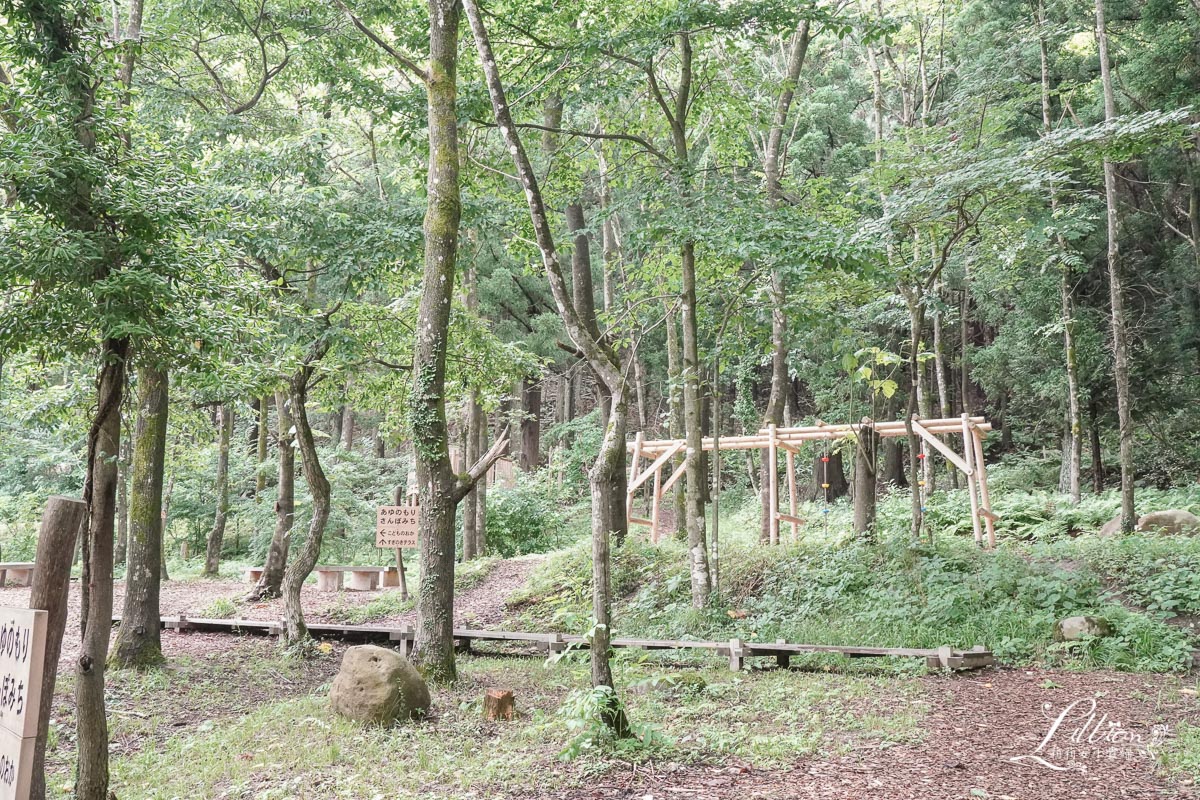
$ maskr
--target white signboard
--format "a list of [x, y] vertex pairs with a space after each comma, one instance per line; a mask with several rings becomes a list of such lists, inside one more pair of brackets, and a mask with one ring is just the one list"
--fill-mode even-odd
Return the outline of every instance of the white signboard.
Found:
[[406, 506], [382, 506], [377, 509], [376, 547], [392, 549], [418, 547], [417, 535], [420, 513], [420, 507], [416, 505]]
[[46, 611], [16, 608], [0, 608], [0, 800], [23, 800], [29, 796], [32, 759], [37, 730], [46, 640]]

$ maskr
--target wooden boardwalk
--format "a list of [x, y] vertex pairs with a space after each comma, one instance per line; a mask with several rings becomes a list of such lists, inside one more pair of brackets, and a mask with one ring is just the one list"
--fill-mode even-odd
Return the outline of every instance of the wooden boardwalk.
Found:
[[[741, 671], [750, 657], [773, 657], [778, 666], [788, 668], [791, 656], [808, 653], [831, 653], [853, 658], [906, 657], [924, 658], [929, 669], [965, 670], [990, 666], [995, 663], [992, 653], [980, 646], [964, 651], [945, 646], [932, 649], [799, 644], [783, 642], [750, 642], [737, 639], [722, 642], [706, 641], [614, 638], [611, 647], [651, 650], [703, 650], [728, 659], [730, 670]], [[545, 653], [560, 653], [570, 649], [587, 649], [588, 643], [584, 637], [559, 633], [543, 633], [454, 629], [455, 646], [462, 650], [469, 650], [473, 642], [507, 642], [532, 644]], [[306, 626], [313, 637], [330, 637], [350, 641], [399, 645], [406, 654], [411, 652], [415, 633], [411, 626], [352, 625], [321, 623], [313, 623]], [[170, 630], [278, 636], [284, 630], [282, 621], [201, 618], [171, 616], [161, 618], [162, 627]]]

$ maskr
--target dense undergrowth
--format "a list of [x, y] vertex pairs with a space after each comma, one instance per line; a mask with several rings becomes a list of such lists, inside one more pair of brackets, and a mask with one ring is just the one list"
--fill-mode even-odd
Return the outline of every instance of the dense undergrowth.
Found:
[[[909, 535], [911, 496], [901, 490], [881, 498], [875, 541], [864, 541], [850, 534], [850, 505], [806, 503], [801, 512], [809, 521], [793, 542], [787, 524], [781, 532], [787, 543], [773, 548], [757, 543], [758, 505], [749, 494], [733, 492], [723, 499], [718, 591], [706, 609], [691, 609], [685, 547], [670, 537], [656, 547], [647, 544], [639, 528], [615, 553], [612, 577], [617, 635], [681, 639], [742, 639], [892, 647], [987, 646], [1005, 663], [1171, 672], [1189, 667], [1192, 649], [1190, 615], [1200, 614], [1200, 539], [1144, 534], [1105, 539], [1092, 534], [1120, 511], [1116, 492], [1088, 495], [1074, 508], [1054, 491], [1035, 488], [1042, 477], [1026, 463], [992, 471], [993, 507], [999, 516], [997, 550], [986, 553], [974, 544], [966, 491], [945, 489], [926, 499], [926, 539], [915, 545]], [[558, 630], [586, 630], [590, 619], [590, 549], [583, 543], [550, 557], [519, 596], [511, 600], [520, 624]], [[1056, 620], [1076, 614], [1095, 614], [1110, 620], [1114, 635], [1069, 645], [1053, 641]], [[1140, 489], [1139, 510], [1200, 509], [1200, 486], [1168, 490]]]

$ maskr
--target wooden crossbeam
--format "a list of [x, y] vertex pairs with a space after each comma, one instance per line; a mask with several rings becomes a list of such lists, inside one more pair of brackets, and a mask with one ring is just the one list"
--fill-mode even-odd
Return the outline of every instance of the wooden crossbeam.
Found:
[[949, 461], [968, 476], [974, 475], [974, 469], [920, 423], [913, 419], [912, 424], [913, 430], [931, 445]]
[[639, 488], [651, 477], [672, 457], [685, 446], [685, 442], [681, 440], [673, 446], [667, 449], [652, 462], [652, 464], [635, 479], [629, 483], [628, 492], [632, 493]]

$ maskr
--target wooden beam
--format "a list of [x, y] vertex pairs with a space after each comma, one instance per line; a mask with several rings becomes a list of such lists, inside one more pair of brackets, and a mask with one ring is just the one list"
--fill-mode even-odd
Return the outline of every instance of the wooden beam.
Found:
[[[668, 460], [684, 447], [685, 442], [681, 439], [673, 446], [662, 452], [646, 470], [630, 481], [628, 488], [628, 492], [633, 492], [643, 485], [651, 476], [655, 475]], [[631, 476], [635, 473], [631, 470]]]
[[973, 468], [956, 454], [947, 446], [927, 429], [917, 421], [913, 419], [912, 424], [913, 429], [949, 461], [961, 470], [968, 476], [972, 476], [974, 472]]
[[653, 497], [651, 515], [651, 526], [650, 537], [652, 543], [657, 543], [659, 539], [660, 503], [662, 495], [662, 490], [661, 486], [662, 482], [661, 467], [655, 470], [653, 493]]
[[788, 449], [786, 456], [786, 466], [788, 475], [789, 503], [790, 519], [792, 526], [792, 541], [794, 542], [798, 539], [799, 533], [799, 524], [796, 520], [797, 505], [798, 499], [797, 486], [795, 470], [795, 453]]
[[968, 472], [967, 488], [969, 495], [973, 528], [974, 539], [977, 545], [982, 544], [982, 529], [975, 483], [973, 476], [973, 434], [971, 429], [968, 415], [964, 414], [962, 418], [961, 426], [963, 438], [965, 460], [968, 466], [972, 467], [972, 471]]
[[986, 511], [984, 517], [988, 540], [988, 549], [994, 549], [996, 540], [995, 533], [995, 524], [996, 516], [991, 510], [990, 496], [987, 482], [986, 467], [982, 443], [982, 436], [979, 430], [972, 426], [971, 430], [974, 455], [980, 496], [981, 514]]
[[779, 545], [778, 494], [778, 451], [776, 439], [776, 427], [773, 423], [768, 428], [768, 442], [767, 455], [768, 467], [767, 471], [768, 483], [768, 499], [770, 508], [769, 521], [769, 541], [771, 545]]
[[662, 486], [662, 490], [664, 494], [671, 489], [676, 482], [686, 473], [686, 461], [679, 465]]
[[[642, 431], [636, 432], [632, 457], [630, 463], [630, 475], [634, 474], [640, 468], [640, 462], [642, 446], [644, 436]], [[631, 485], [627, 490], [627, 498], [626, 502], [627, 520], [629, 523], [633, 523], [633, 510], [636, 487]]]

